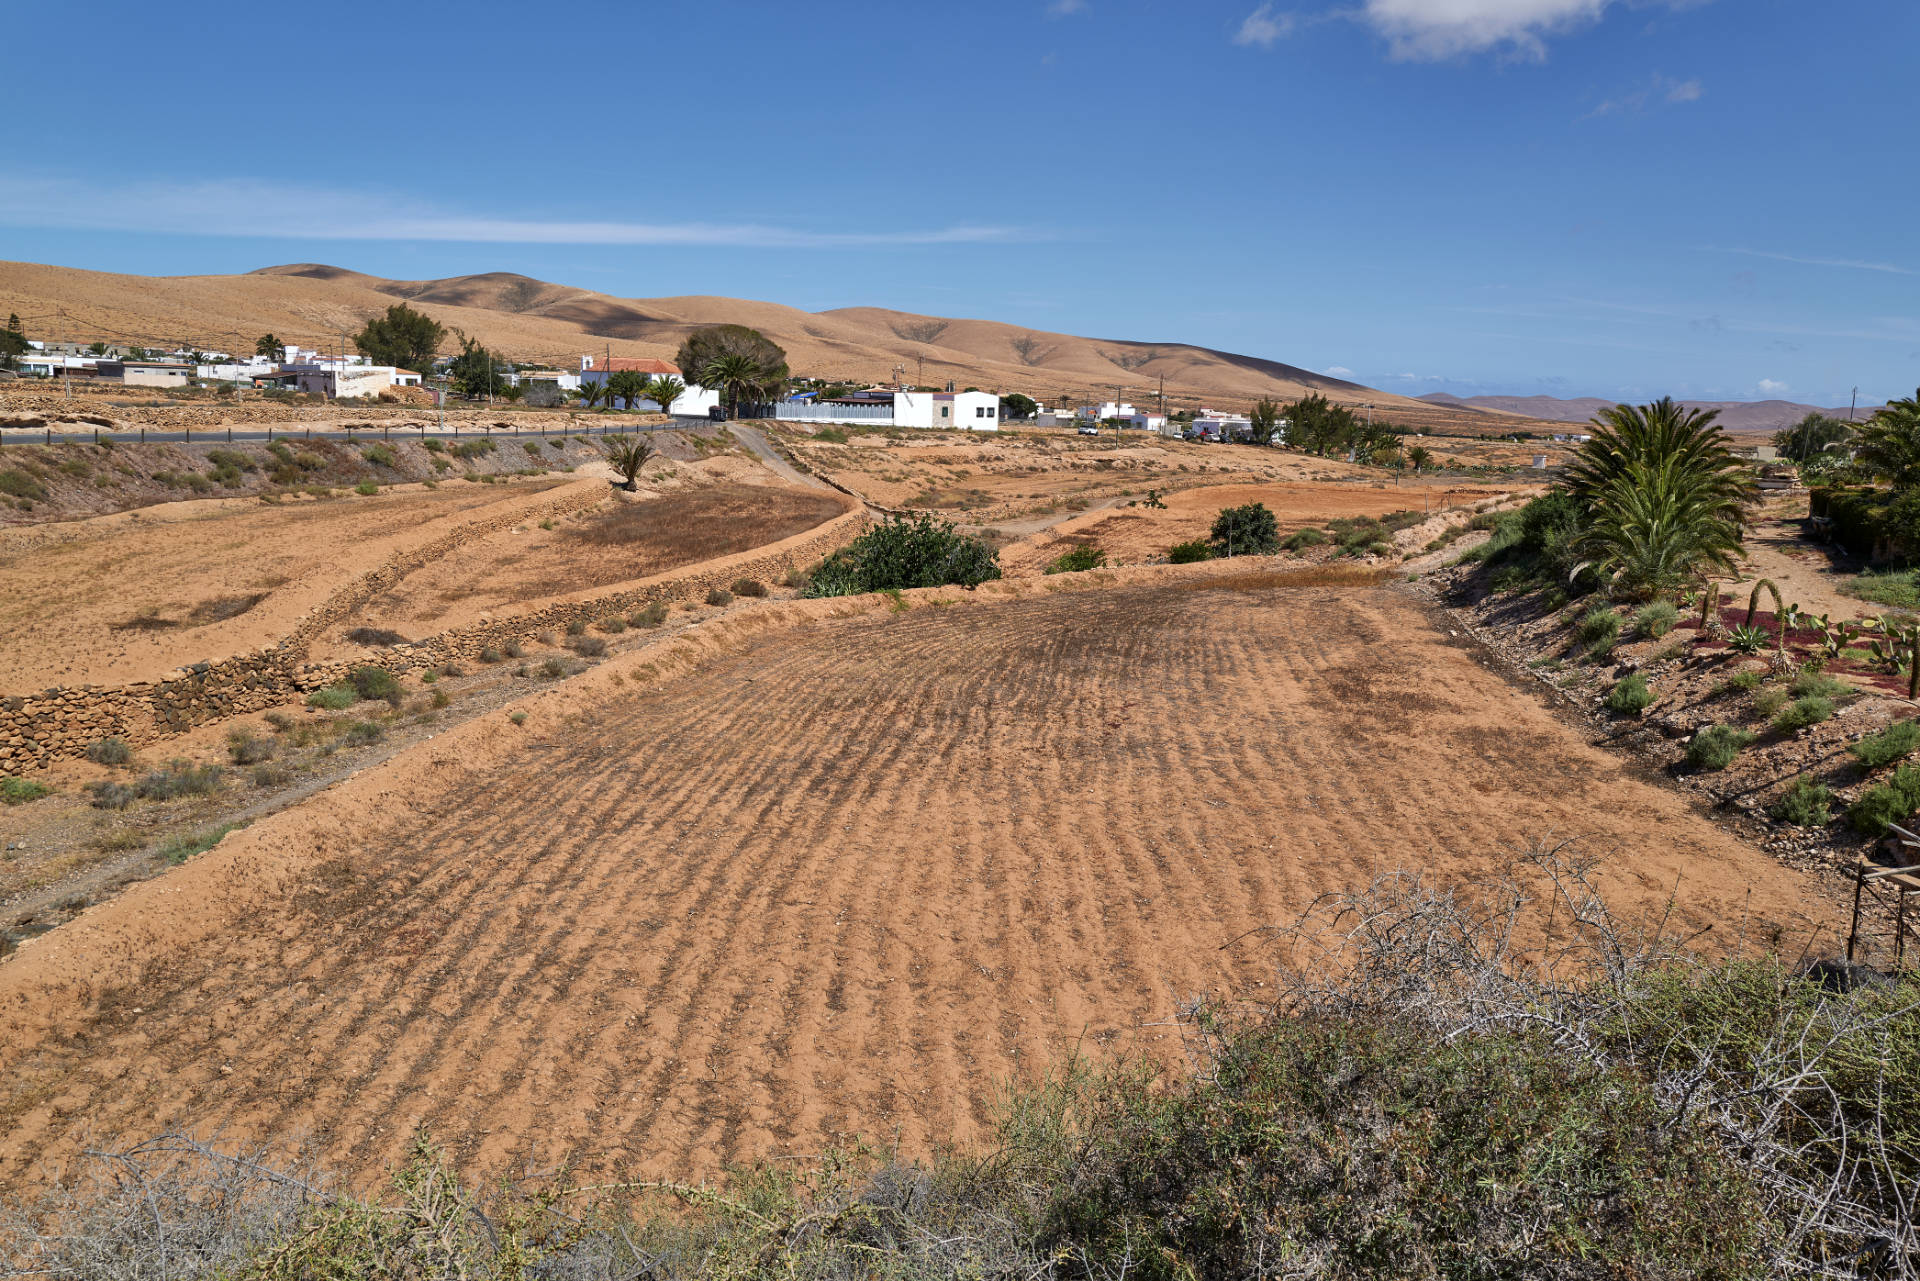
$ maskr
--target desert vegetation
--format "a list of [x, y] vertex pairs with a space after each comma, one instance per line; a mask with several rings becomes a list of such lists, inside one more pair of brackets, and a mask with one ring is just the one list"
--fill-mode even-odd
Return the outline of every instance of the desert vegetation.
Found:
[[909, 518], [891, 516], [834, 553], [809, 572], [805, 594], [813, 597], [840, 596], [869, 592], [952, 585], [972, 588], [1001, 576], [997, 553], [981, 539], [958, 532], [953, 524], [924, 514]]

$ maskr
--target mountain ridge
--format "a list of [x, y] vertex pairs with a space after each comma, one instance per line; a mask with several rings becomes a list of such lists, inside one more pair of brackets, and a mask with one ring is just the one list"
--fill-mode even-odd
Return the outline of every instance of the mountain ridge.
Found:
[[[1511, 414], [1540, 421], [1582, 424], [1618, 402], [1596, 397], [1564, 398], [1483, 395], [1463, 398], [1446, 393], [1431, 393], [1415, 398], [1430, 404], [1494, 415]], [[1846, 408], [1825, 408], [1776, 399], [1757, 401], [1681, 401], [1686, 407], [1719, 411], [1718, 423], [1728, 431], [1775, 431], [1796, 424], [1810, 412], [1845, 419], [1850, 411]], [[1857, 421], [1866, 418], [1875, 407], [1860, 407], [1853, 411]]]

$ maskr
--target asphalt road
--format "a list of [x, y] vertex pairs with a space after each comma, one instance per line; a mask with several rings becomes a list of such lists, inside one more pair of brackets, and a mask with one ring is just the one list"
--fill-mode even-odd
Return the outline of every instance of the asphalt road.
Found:
[[601, 423], [570, 423], [549, 433], [533, 429], [477, 427], [400, 425], [368, 425], [350, 428], [267, 425], [257, 429], [215, 428], [196, 430], [161, 430], [157, 429], [62, 431], [45, 428], [0, 428], [0, 446], [11, 444], [56, 443], [91, 443], [105, 439], [123, 443], [143, 442], [216, 444], [294, 439], [327, 439], [351, 441], [386, 439], [460, 438], [477, 436], [540, 437], [547, 435], [609, 436], [639, 432], [682, 429], [711, 425], [707, 418], [680, 418], [667, 423], [637, 424]]

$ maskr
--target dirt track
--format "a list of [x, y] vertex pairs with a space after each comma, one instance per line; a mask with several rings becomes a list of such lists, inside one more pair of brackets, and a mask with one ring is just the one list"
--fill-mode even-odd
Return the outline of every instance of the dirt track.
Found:
[[1490, 873], [1528, 839], [1579, 837], [1592, 851], [1616, 851], [1620, 898], [1653, 909], [1675, 888], [1683, 918], [1765, 941], [1778, 926], [1792, 950], [1831, 912], [1805, 881], [1738, 843], [1582, 740], [1448, 638], [1410, 598], [1391, 589], [1281, 589], [1212, 579], [1056, 593], [1002, 584], [957, 604], [833, 620], [764, 635], [688, 674], [643, 686], [645, 652], [555, 692], [524, 728], [470, 726], [281, 817], [0, 962], [0, 1180], [92, 1137], [222, 1123], [232, 1135], [316, 1134], [328, 1163], [369, 1179], [423, 1120], [473, 1169], [578, 1155], [583, 1167], [712, 1174], [728, 1160], [818, 1148], [856, 1131], [918, 1149], [977, 1132], [999, 1081], [1036, 1071], [1078, 1043], [1165, 1050], [1176, 1000], [1207, 988], [1257, 994], [1268, 965], [1256, 947], [1224, 945], [1255, 926], [1286, 920], [1317, 894], [1399, 866], [1457, 879]]

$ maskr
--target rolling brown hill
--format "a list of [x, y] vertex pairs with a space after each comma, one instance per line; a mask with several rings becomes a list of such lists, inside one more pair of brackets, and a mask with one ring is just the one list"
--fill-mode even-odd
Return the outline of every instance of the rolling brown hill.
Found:
[[[1431, 404], [1486, 412], [1492, 415], [1513, 414], [1537, 420], [1565, 423], [1586, 423], [1602, 410], [1612, 407], [1615, 402], [1595, 397], [1564, 399], [1547, 396], [1499, 396], [1483, 395], [1463, 398], [1444, 393], [1432, 393], [1418, 398]], [[1774, 399], [1758, 401], [1682, 401], [1686, 407], [1718, 411], [1718, 425], [1733, 432], [1772, 432], [1799, 422], [1809, 412], [1845, 419], [1850, 415], [1848, 407], [1826, 408]], [[1865, 419], [1875, 406], [1853, 410], [1855, 418]]]
[[346, 347], [366, 319], [401, 299], [513, 359], [575, 367], [581, 354], [670, 357], [688, 331], [705, 324], [740, 323], [759, 329], [786, 349], [795, 373], [867, 381], [891, 380], [898, 366], [915, 383], [973, 385], [1005, 392], [1022, 392], [1044, 401], [1111, 398], [1117, 384], [1125, 397], [1146, 403], [1164, 380], [1170, 407], [1208, 403], [1233, 408], [1268, 394], [1285, 400], [1312, 391], [1421, 423], [1474, 417], [1273, 361], [1184, 343], [1089, 338], [974, 319], [947, 319], [862, 306], [814, 313], [774, 303], [711, 296], [625, 299], [503, 272], [421, 281], [389, 280], [322, 264], [290, 264], [235, 276], [147, 277], [0, 261], [0, 313], [20, 313], [31, 338], [197, 346], [248, 353], [261, 333], [328, 351]]

